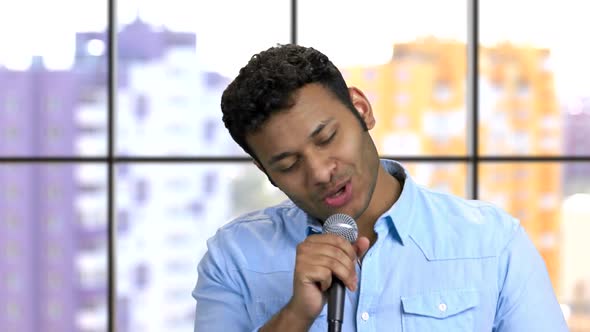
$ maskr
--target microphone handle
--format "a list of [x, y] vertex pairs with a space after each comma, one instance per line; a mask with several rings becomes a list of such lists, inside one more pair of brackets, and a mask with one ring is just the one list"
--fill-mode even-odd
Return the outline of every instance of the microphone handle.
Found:
[[343, 322], [331, 320], [333, 321], [329, 321], [328, 326], [328, 332], [341, 332], [342, 323]]
[[331, 285], [329, 289], [328, 298], [328, 332], [340, 332], [341, 330], [342, 323], [344, 311], [345, 287], [342, 281], [334, 277]]

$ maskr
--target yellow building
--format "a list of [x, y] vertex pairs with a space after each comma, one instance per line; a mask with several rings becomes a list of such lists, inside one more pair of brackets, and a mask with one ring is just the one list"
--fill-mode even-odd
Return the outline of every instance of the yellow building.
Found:
[[[412, 42], [394, 45], [391, 61], [378, 66], [347, 68], [343, 72], [349, 85], [359, 86], [371, 101], [378, 122], [372, 134], [381, 154], [391, 156], [434, 156], [439, 155], [462, 156], [467, 154], [466, 135], [467, 114], [466, 109], [466, 44], [429, 37]], [[502, 43], [496, 47], [480, 49], [480, 99], [479, 154], [484, 155], [554, 155], [560, 152], [561, 125], [552, 73], [547, 70], [548, 51], [529, 47], [519, 47]], [[560, 165], [552, 163], [527, 164], [523, 163], [491, 163], [480, 167], [480, 198], [496, 203], [521, 220], [546, 262], [554, 285], [558, 286], [559, 258], [558, 253], [559, 211]], [[464, 164], [451, 164], [432, 169], [427, 185], [464, 196], [466, 168]]]
[[[479, 150], [482, 155], [520, 155], [543, 156], [558, 155], [561, 150], [561, 117], [556, 95], [553, 74], [549, 71], [547, 66], [549, 51], [526, 46], [517, 46], [506, 43], [482, 50], [480, 89], [481, 104], [480, 111], [480, 143]], [[495, 201], [520, 220], [543, 257], [549, 271], [553, 284], [557, 291], [559, 284], [559, 251], [561, 168], [560, 163], [518, 163], [491, 163], [481, 168], [481, 198]]]

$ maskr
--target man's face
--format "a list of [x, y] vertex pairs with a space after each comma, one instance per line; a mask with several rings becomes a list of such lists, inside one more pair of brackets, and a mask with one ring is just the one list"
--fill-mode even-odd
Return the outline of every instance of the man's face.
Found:
[[[259, 165], [282, 191], [301, 208], [311, 215], [322, 220], [335, 213], [345, 213], [357, 219], [364, 213], [368, 206], [375, 188], [379, 165], [379, 158], [373, 142], [368, 132], [364, 130], [354, 114], [328, 90], [318, 84], [308, 84], [294, 94], [295, 105], [288, 110], [275, 114], [255, 133], [248, 135], [246, 140], [260, 161]], [[350, 92], [354, 106], [370, 129], [374, 126], [374, 120], [369, 102], [359, 90], [351, 88]]]

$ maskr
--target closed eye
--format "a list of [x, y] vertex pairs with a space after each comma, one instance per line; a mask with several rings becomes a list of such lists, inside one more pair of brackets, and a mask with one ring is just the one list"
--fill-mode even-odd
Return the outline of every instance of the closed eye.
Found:
[[323, 146], [327, 145], [328, 144], [333, 140], [337, 133], [337, 131], [333, 131], [335, 132], [326, 139], [319, 142], [318, 145]]
[[287, 167], [280, 168], [277, 170], [281, 173], [287, 173], [295, 169], [298, 163], [296, 162]]

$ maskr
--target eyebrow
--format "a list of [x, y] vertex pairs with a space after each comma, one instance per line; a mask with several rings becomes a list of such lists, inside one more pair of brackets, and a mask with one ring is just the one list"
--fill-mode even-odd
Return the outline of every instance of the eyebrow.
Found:
[[[334, 121], [334, 118], [329, 118], [324, 121], [323, 121], [310, 133], [309, 138], [312, 138], [316, 136], [329, 124]], [[268, 162], [270, 166], [271, 165], [283, 159], [293, 155], [296, 153], [292, 152], [284, 152], [270, 158]]]
[[309, 136], [309, 138], [312, 138], [316, 136], [329, 124], [334, 120], [334, 118], [330, 118], [320, 123], [312, 132]]

